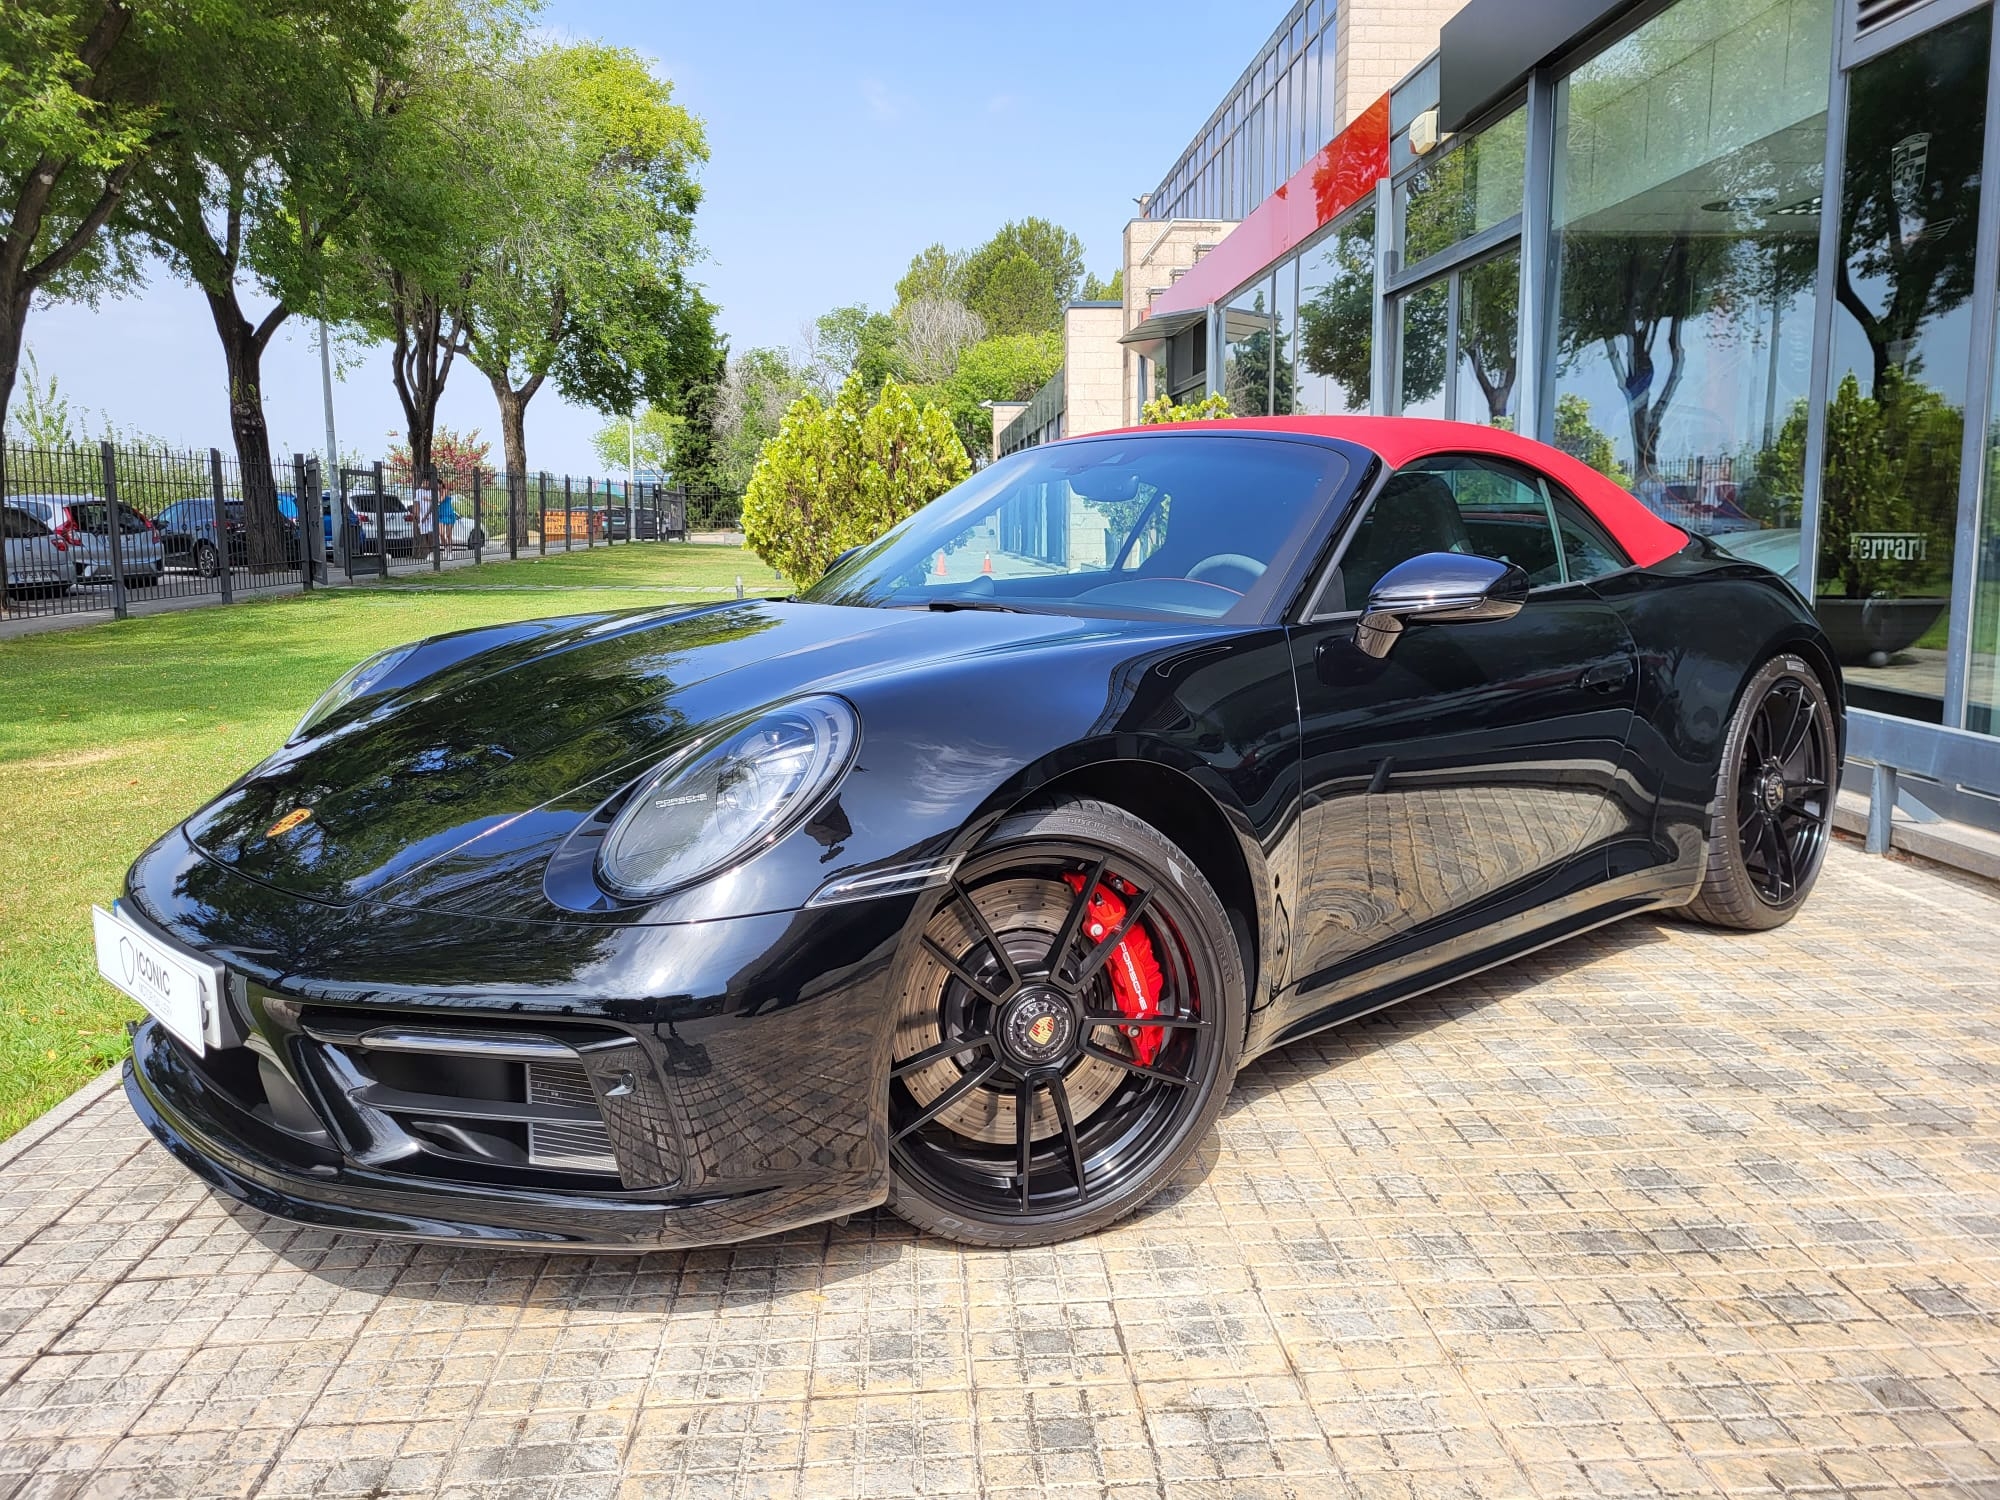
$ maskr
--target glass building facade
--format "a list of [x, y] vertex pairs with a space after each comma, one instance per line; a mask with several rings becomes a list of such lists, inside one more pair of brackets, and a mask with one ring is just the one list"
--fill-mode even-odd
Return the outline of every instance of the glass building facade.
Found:
[[[1394, 138], [1376, 186], [1240, 286], [1195, 288], [1208, 303], [1209, 383], [1239, 413], [1402, 413], [1508, 426], [1564, 448], [1682, 527], [1790, 577], [1809, 598], [1841, 658], [1851, 701], [1852, 754], [1919, 774], [2000, 823], [2000, 200], [1983, 192], [1984, 162], [2000, 151], [2000, 76], [1989, 0], [1661, 0], [1620, 10], [1420, 155], [1407, 127], [1438, 102], [1439, 68], [1420, 68], [1391, 98]], [[1215, 203], [1240, 218], [1256, 200]]]
[[1144, 212], [1149, 219], [1243, 219], [1334, 134], [1339, 125], [1334, 87], [1334, 23], [1337, 0], [1298, 0], [1148, 200]]

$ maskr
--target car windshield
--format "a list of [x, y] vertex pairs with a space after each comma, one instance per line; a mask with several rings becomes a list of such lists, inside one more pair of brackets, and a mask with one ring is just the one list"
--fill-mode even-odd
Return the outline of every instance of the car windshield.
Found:
[[1127, 435], [1027, 449], [989, 466], [840, 563], [802, 596], [812, 602], [881, 607], [1000, 608], [1140, 617], [1171, 616], [1234, 621], [1260, 617], [1324, 500], [1348, 469], [1339, 453], [1323, 445], [1215, 432], [1207, 435]]
[[0, 524], [4, 524], [4, 535], [9, 538], [23, 539], [45, 537], [50, 534], [47, 526], [34, 516], [24, 510], [8, 507], [0, 510]]

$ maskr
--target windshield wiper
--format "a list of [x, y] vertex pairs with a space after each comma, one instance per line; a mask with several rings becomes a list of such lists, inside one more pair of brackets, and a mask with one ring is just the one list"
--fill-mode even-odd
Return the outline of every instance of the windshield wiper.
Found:
[[945, 612], [964, 610], [1013, 613], [1023, 613], [1024, 611], [1012, 605], [984, 599], [937, 599], [926, 601], [925, 605], [929, 610]]

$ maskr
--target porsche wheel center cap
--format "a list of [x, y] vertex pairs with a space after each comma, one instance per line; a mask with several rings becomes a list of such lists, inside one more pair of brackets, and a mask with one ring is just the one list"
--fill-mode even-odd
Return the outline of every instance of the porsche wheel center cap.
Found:
[[1071, 1049], [1077, 1028], [1073, 1011], [1066, 999], [1050, 991], [1029, 990], [1017, 998], [1005, 1011], [1000, 1030], [1001, 1041], [1008, 1054], [1018, 1062], [1035, 1067], [1048, 1066], [1065, 1057]]
[[1784, 805], [1787, 788], [1782, 772], [1774, 768], [1769, 768], [1761, 775], [1759, 787], [1759, 796], [1764, 812], [1774, 814]]

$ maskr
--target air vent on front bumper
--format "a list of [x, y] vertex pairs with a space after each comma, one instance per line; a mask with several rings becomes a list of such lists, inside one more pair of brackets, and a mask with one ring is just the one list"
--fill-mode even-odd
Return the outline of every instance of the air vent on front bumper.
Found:
[[507, 1025], [384, 1023], [378, 1017], [314, 1008], [302, 1017], [314, 1064], [345, 1106], [356, 1159], [380, 1169], [423, 1175], [546, 1173], [551, 1181], [611, 1178], [626, 1189], [671, 1186], [680, 1172], [663, 1091], [636, 1038], [623, 1033], [583, 1027], [520, 1028]]
[[591, 1114], [596, 1120], [560, 1123], [531, 1119], [527, 1122], [528, 1156], [533, 1165], [584, 1171], [617, 1171], [617, 1163], [587, 1076], [581, 1065], [563, 1062], [541, 1061], [524, 1064], [527, 1099], [531, 1105], [564, 1107]]

